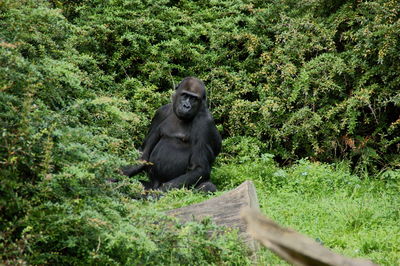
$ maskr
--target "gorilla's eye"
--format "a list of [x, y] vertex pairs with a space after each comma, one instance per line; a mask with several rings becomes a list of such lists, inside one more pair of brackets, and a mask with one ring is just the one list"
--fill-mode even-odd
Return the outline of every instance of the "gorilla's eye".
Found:
[[199, 100], [199, 96], [198, 98], [197, 96], [184, 92], [180, 95], [185, 99], [189, 99], [191, 101], [197, 101]]

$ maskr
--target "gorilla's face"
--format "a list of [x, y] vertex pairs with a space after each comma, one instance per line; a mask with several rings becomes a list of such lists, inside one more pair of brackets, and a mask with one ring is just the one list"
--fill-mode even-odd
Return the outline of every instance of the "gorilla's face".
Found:
[[179, 119], [187, 121], [191, 120], [196, 116], [200, 109], [205, 99], [205, 89], [203, 83], [197, 79], [193, 78], [188, 78], [190, 79], [186, 79], [179, 85], [173, 98], [173, 109], [175, 114]]
[[197, 94], [184, 90], [182, 90], [179, 94], [178, 96], [177, 94], [175, 99], [174, 106], [174, 110], [177, 117], [182, 120], [191, 120], [195, 117], [199, 110], [199, 108], [201, 104], [201, 98]]

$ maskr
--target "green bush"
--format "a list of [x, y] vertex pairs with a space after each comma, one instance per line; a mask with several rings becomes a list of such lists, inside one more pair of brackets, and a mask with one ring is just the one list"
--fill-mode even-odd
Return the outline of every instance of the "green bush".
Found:
[[[72, 265], [95, 264], [156, 264], [161, 261], [175, 264], [196, 262], [200, 265], [233, 261], [239, 264], [249, 263], [246, 250], [238, 242], [236, 232], [209, 236], [208, 232], [217, 230], [209, 221], [183, 225], [137, 200], [143, 191], [141, 184], [135, 179], [129, 179], [118, 174], [116, 170], [121, 166], [133, 163], [138, 156], [137, 148], [142, 140], [153, 111], [168, 99], [152, 83], [132, 78], [125, 79], [119, 83], [114, 80], [115, 75], [102, 68], [100, 59], [75, 48], [84, 49], [83, 38], [88, 29], [73, 24], [64, 17], [60, 9], [55, 9], [46, 1], [4, 1], [0, 3], [0, 121], [1, 125], [0, 152], [0, 253], [1, 261], [6, 264], [67, 264]], [[108, 183], [107, 179], [119, 179], [119, 183]]]
[[[397, 90], [399, 84], [397, 59], [400, 28], [396, 22], [398, 5], [397, 1], [390, 0], [356, 3], [352, 1], [343, 1], [333, 4], [326, 1], [238, 1], [214, 1], [204, 2], [182, 1], [176, 2], [163, 0], [150, 2], [122, 0], [109, 2], [99, 1], [82, 1], [78, 4], [71, 4], [67, 1], [57, 1], [59, 7], [63, 9], [70, 20], [82, 29], [82, 34], [75, 39], [79, 51], [96, 60], [100, 69], [112, 80], [112, 84], [104, 83], [102, 87], [129, 99], [153, 99], [145, 105], [147, 120], [162, 101], [152, 101], [168, 92], [182, 78], [189, 75], [199, 76], [208, 86], [209, 105], [225, 137], [255, 137], [265, 144], [262, 149], [275, 155], [280, 162], [287, 162], [306, 157], [329, 162], [339, 159], [350, 159], [357, 170], [372, 171], [382, 167], [395, 167], [399, 165], [399, 137], [395, 134], [398, 130], [399, 97]], [[152, 92], [144, 95], [137, 87], [152, 87]], [[138, 107], [133, 107], [133, 111], [139, 111]]]
[[[290, 168], [279, 169], [273, 159], [285, 164], [307, 157], [312, 161], [334, 162], [340, 159], [348, 159], [352, 168], [362, 172], [382, 170], [376, 175], [380, 184], [370, 188], [373, 193], [383, 190], [393, 203], [399, 186], [399, 119], [399, 47], [398, 0], [378, 0], [366, 2], [342, 1], [332, 3], [328, 1], [168, 1], [115, 0], [111, 1], [27, 0], [18, 1], [6, 0], [0, 2], [0, 252], [4, 264], [153, 264], [157, 262], [212, 264], [250, 264], [247, 252], [237, 241], [235, 233], [210, 236], [206, 233], [215, 227], [209, 223], [180, 225], [154, 210], [208, 198], [182, 190], [169, 194], [158, 203], [132, 200], [142, 195], [142, 187], [136, 179], [127, 179], [115, 171], [122, 165], [134, 163], [151, 118], [158, 107], [168, 102], [175, 86], [184, 76], [195, 75], [207, 84], [209, 105], [224, 139], [224, 148], [217, 162], [212, 180], [222, 189], [233, 188], [246, 179], [254, 180], [258, 189], [270, 193], [309, 197], [337, 192], [354, 196], [370, 181], [325, 164], [315, 165], [303, 159]], [[369, 210], [349, 221], [348, 229], [365, 226]], [[375, 252], [379, 243], [370, 239], [362, 245], [363, 254]], [[119, 179], [117, 184], [107, 183], [107, 179]], [[342, 243], [342, 239], [333, 239], [329, 244]], [[397, 214], [394, 210], [389, 220]]]

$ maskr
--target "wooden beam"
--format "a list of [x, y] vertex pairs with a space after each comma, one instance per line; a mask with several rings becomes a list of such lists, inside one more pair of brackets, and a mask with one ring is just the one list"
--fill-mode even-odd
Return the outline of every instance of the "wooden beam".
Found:
[[317, 242], [312, 239], [301, 234], [291, 229], [285, 228], [282, 227], [273, 221], [265, 217], [257, 210], [249, 208], [244, 208], [241, 213], [242, 218], [246, 222], [249, 235], [260, 242], [279, 256], [290, 263], [303, 266], [308, 265], [312, 266], [325, 265], [350, 266], [368, 266], [377, 265], [366, 259], [352, 259], [334, 253]]
[[246, 181], [236, 188], [218, 197], [210, 199], [200, 203], [191, 205], [165, 212], [169, 215], [174, 216], [183, 222], [192, 221], [199, 221], [209, 216], [217, 225], [238, 229], [239, 234], [249, 247], [254, 250], [258, 249], [258, 244], [247, 234], [245, 221], [241, 219], [240, 212], [242, 208], [246, 207], [254, 209], [259, 209], [259, 205], [255, 188], [252, 181]]

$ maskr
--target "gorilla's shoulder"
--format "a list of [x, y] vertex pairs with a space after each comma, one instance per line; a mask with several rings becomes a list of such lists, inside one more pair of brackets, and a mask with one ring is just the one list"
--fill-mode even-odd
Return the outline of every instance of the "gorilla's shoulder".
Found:
[[215, 127], [215, 123], [211, 113], [207, 110], [204, 112], [199, 113], [195, 120], [198, 128], [199, 127], [200, 127], [204, 129], [211, 129]]
[[160, 117], [160, 118], [168, 116], [168, 115], [172, 110], [172, 104], [170, 103], [165, 105], [164, 105], [159, 108], [156, 112], [155, 117]]
[[206, 123], [212, 123], [213, 125], [214, 121], [213, 117], [212, 115], [208, 109], [207, 109], [205, 113], [204, 114], [204, 118], [203, 118]]
[[168, 112], [172, 107], [172, 103], [167, 103], [169, 104], [166, 104], [162, 106], [159, 108], [158, 107], [157, 113], [160, 112]]

